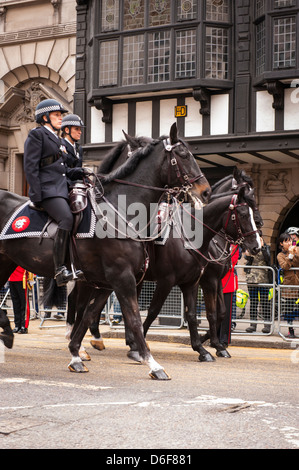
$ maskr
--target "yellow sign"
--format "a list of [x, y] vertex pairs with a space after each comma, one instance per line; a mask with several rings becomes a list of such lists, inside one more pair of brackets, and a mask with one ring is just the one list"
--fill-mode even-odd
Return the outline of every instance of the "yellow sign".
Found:
[[187, 106], [185, 105], [181, 105], [183, 106], [175, 106], [175, 117], [186, 117], [187, 115]]

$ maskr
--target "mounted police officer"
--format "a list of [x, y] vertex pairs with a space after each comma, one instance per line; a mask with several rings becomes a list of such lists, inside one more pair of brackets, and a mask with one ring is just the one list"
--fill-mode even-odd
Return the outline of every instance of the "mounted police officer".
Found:
[[62, 141], [65, 146], [67, 151], [67, 155], [65, 159], [65, 163], [69, 168], [82, 167], [83, 154], [82, 147], [78, 143], [81, 137], [82, 131], [82, 127], [84, 127], [84, 123], [78, 115], [74, 114], [70, 114], [63, 117], [62, 122], [61, 128], [62, 134]]
[[[73, 168], [68, 168], [64, 161], [67, 152], [58, 135], [62, 122], [62, 114], [67, 112], [59, 102], [53, 99], [47, 99], [38, 104], [35, 113], [35, 121], [42, 125], [30, 131], [24, 145], [24, 170], [29, 186], [29, 196], [34, 205], [42, 207], [57, 223], [58, 227], [54, 240], [53, 256], [55, 271], [55, 278], [58, 286], [64, 285], [74, 278], [73, 273], [66, 268], [65, 262], [69, 244], [69, 237], [73, 224], [73, 215], [68, 204], [68, 186], [67, 177], [71, 180], [82, 179], [84, 172], [83, 167]], [[76, 271], [76, 277], [80, 278], [84, 274], [80, 271]]]

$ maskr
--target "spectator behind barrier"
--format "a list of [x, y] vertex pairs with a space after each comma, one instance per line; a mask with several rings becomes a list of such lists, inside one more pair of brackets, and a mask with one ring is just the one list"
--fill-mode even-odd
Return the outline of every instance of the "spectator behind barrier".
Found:
[[[256, 322], [257, 318], [258, 305], [260, 301], [264, 323], [265, 322], [269, 322], [271, 315], [271, 308], [270, 310], [271, 303], [269, 300], [269, 287], [262, 285], [272, 282], [270, 270], [254, 268], [245, 268], [246, 278], [250, 300], [250, 319], [252, 323], [245, 331], [251, 333], [256, 331], [257, 326]], [[246, 250], [245, 254], [245, 258], [247, 262], [246, 266], [270, 266], [270, 248], [265, 243], [262, 236], [261, 237], [262, 249], [257, 255], [251, 256]], [[262, 330], [263, 333], [270, 333], [270, 324], [265, 324]]]
[[[287, 233], [282, 233], [279, 238], [279, 245], [280, 251], [277, 256], [277, 260], [281, 269], [283, 270], [283, 285], [293, 285], [291, 286], [299, 285], [299, 271], [291, 270], [291, 268], [299, 268], [299, 247], [295, 245], [292, 245], [292, 240], [291, 235]], [[294, 328], [291, 326], [295, 315], [296, 306], [296, 302], [298, 298], [299, 289], [293, 288], [288, 288], [286, 289], [282, 289], [282, 294], [281, 294], [285, 301], [285, 319], [290, 326], [289, 327], [288, 337], [293, 338], [295, 337]]]

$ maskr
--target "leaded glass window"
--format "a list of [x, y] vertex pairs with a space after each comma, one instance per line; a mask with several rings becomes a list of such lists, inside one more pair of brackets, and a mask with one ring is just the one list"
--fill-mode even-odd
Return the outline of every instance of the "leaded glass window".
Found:
[[102, 13], [101, 17], [102, 31], [105, 32], [111, 31], [119, 29], [119, 0], [107, 0], [102, 2]]
[[169, 0], [150, 0], [149, 13], [149, 26], [163, 26], [167, 24], [170, 24], [171, 20], [171, 1]]
[[[207, 0], [203, 1], [193, 0], [97, 0], [100, 22], [96, 17], [94, 26], [97, 45], [99, 68], [99, 76], [95, 87], [114, 87], [111, 93], [115, 94], [118, 87], [137, 87], [142, 85], [144, 90], [150, 89], [150, 84], [170, 82], [170, 87], [175, 88], [175, 81], [186, 82], [183, 86], [188, 86], [187, 79], [193, 80], [192, 87], [197, 79], [205, 78], [223, 80], [231, 78], [229, 74], [229, 40], [232, 28], [231, 22], [232, 4], [229, 0]], [[204, 66], [200, 69], [202, 62]]]
[[117, 84], [118, 72], [118, 43], [117, 39], [112, 41], [104, 41], [100, 43], [100, 58], [99, 81], [99, 86], [112, 86]]
[[297, 0], [274, 0], [274, 4], [275, 8], [279, 8], [293, 6], [295, 5], [295, 1]]
[[264, 14], [265, 12], [265, 0], [256, 0], [256, 17], [258, 17]]
[[280, 18], [274, 19], [274, 42], [273, 46], [274, 48], [273, 67], [276, 69], [280, 68], [295, 67], [296, 65], [296, 17], [288, 17], [286, 18]]
[[146, 0], [124, 0], [124, 30], [133, 30], [139, 28], [144, 28], [145, 1]]
[[206, 0], [206, 19], [211, 21], [215, 21], [228, 22], [229, 20], [229, 7], [228, 0]]
[[137, 85], [143, 83], [144, 67], [144, 35], [137, 35], [133, 36], [129, 36], [124, 38], [123, 51], [123, 70], [122, 85], [126, 86], [129, 85]]
[[177, 15], [178, 21], [191, 20], [196, 18], [197, 16], [197, 1], [195, 0], [179, 0], [178, 2], [177, 11]]
[[205, 74], [206, 78], [223, 79], [228, 79], [228, 32], [225, 28], [207, 27], [206, 30], [206, 47], [205, 70]]
[[179, 31], [176, 36], [176, 48], [175, 52], [176, 64], [176, 78], [188, 78], [196, 76], [196, 30], [188, 30], [184, 31]]
[[158, 82], [162, 82], [170, 80], [170, 31], [160, 31], [153, 33], [149, 34], [148, 49], [148, 83]]
[[262, 74], [265, 70], [265, 58], [266, 50], [265, 52], [266, 42], [266, 38], [265, 21], [261, 21], [256, 27], [256, 74], [258, 75]]

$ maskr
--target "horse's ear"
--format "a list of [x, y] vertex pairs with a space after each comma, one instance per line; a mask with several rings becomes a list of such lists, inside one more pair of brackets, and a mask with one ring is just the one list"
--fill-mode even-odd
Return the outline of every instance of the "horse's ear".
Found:
[[236, 180], [237, 179], [240, 173], [240, 170], [235, 166], [233, 170], [233, 176]]
[[138, 143], [136, 138], [132, 137], [129, 135], [123, 130], [122, 131], [124, 135], [125, 139], [127, 142], [131, 147], [134, 150], [138, 148]]
[[178, 133], [177, 126], [176, 122], [172, 124], [170, 131], [170, 141], [172, 145], [176, 144], [178, 141]]
[[246, 189], [247, 190], [246, 186], [242, 186], [239, 188], [238, 195], [238, 202], [239, 202], [244, 199], [245, 193]]

